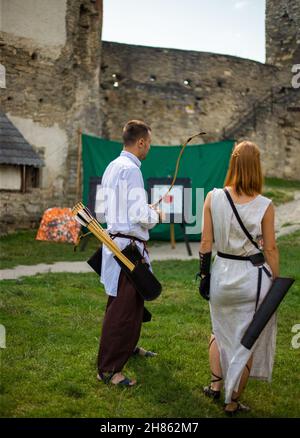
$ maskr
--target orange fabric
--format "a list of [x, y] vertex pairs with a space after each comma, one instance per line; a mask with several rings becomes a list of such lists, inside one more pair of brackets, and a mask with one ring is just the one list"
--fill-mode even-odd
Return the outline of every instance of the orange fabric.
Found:
[[59, 208], [56, 207], [48, 209], [44, 212], [36, 238], [36, 240], [51, 241], [60, 242], [75, 243], [77, 242], [80, 229], [80, 224], [76, 222], [73, 216], [70, 208]]

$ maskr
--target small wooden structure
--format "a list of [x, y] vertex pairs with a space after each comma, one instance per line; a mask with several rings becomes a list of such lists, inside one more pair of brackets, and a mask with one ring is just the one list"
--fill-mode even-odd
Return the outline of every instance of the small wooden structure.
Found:
[[26, 140], [20, 132], [8, 118], [4, 113], [0, 112], [0, 190], [11, 191], [20, 191], [24, 193], [30, 188], [39, 186], [39, 168], [44, 166], [44, 162], [39, 155], [34, 149]]

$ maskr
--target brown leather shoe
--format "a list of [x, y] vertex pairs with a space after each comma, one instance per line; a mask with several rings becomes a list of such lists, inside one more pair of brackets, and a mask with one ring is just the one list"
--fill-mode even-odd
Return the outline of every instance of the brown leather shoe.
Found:
[[239, 412], [250, 412], [251, 408], [243, 404], [237, 400], [232, 400], [232, 402], [225, 405], [224, 412], [229, 416], [233, 416], [237, 414]]

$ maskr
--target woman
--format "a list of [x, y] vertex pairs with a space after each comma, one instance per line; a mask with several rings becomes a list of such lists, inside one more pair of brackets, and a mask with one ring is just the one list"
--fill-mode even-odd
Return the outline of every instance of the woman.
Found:
[[[263, 247], [266, 262], [260, 269], [250, 261], [241, 259], [260, 252], [247, 237], [238, 222], [226, 194], [223, 189], [215, 189], [208, 193], [204, 205], [204, 212], [202, 238], [200, 246], [201, 272], [202, 278], [209, 273], [210, 257], [213, 243], [220, 254], [216, 255], [212, 268], [210, 284], [210, 310], [213, 329], [209, 345], [209, 356], [212, 378], [210, 386], [204, 388], [204, 394], [214, 399], [220, 398], [220, 391], [224, 381], [225, 391], [225, 412], [230, 415], [240, 410], [250, 410], [238, 401], [249, 377], [271, 381], [276, 339], [276, 315], [272, 317], [250, 351], [241, 345], [241, 338], [252, 319], [257, 305], [262, 301], [270, 286], [273, 278], [279, 276], [279, 257], [275, 239], [274, 222], [274, 208], [271, 200], [261, 195], [263, 179], [262, 175], [259, 149], [254, 143], [243, 141], [234, 147], [225, 182], [225, 187], [232, 199], [244, 226], [258, 244]], [[259, 275], [261, 275], [260, 295], [258, 300]], [[238, 259], [228, 258], [228, 254], [235, 256], [243, 256]]]

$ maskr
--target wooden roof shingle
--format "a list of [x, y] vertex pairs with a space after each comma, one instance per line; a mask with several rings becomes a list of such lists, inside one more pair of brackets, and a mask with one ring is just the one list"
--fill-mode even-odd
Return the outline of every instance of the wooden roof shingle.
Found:
[[33, 148], [25, 139], [18, 129], [14, 125], [7, 117], [4, 113], [0, 112], [0, 164], [24, 165], [28, 165], [36, 167], [40, 167], [44, 165], [44, 161], [40, 157], [39, 155]]

